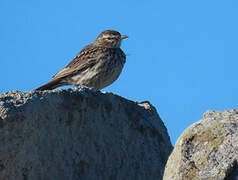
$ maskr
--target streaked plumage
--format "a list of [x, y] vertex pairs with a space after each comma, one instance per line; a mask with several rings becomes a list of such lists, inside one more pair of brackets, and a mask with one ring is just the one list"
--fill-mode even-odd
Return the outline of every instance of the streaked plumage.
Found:
[[83, 48], [77, 56], [65, 67], [55, 75], [53, 77], [51, 81], [35, 90], [48, 90], [57, 88], [57, 87], [65, 85], [84, 86], [95, 88], [99, 90], [113, 83], [119, 76], [126, 61], [126, 57], [124, 53], [120, 48], [121, 40], [128, 37], [122, 35], [118, 32], [113, 30], [107, 30], [102, 32], [93, 43]]

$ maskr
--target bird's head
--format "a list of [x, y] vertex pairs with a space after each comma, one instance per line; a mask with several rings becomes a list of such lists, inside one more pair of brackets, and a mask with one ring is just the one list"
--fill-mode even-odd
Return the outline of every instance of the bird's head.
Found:
[[129, 37], [125, 35], [121, 35], [119, 32], [112, 30], [105, 30], [107, 31], [103, 31], [97, 38], [93, 43], [94, 45], [99, 46], [111, 48], [120, 48], [121, 42], [124, 39]]

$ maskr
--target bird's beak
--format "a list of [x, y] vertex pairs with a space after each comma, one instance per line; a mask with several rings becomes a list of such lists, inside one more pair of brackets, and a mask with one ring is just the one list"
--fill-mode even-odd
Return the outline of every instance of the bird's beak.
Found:
[[128, 36], [126, 35], [121, 35], [121, 40], [124, 39], [128, 38]]

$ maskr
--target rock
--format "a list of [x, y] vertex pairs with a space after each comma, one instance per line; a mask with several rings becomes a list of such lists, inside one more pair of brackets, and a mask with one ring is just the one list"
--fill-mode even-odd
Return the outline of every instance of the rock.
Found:
[[85, 179], [96, 180], [116, 179], [120, 180], [125, 179], [162, 179], [164, 168], [168, 157], [172, 149], [171, 143], [166, 128], [154, 108], [149, 102], [139, 103], [127, 100], [119, 96], [108, 93], [97, 92], [84, 88], [79, 91], [71, 89], [24, 93], [17, 91], [8, 92], [0, 95], [0, 179], [9, 180], [72, 180]]
[[229, 110], [227, 111], [221, 111], [219, 112], [209, 111], [205, 113], [203, 119], [195, 123], [187, 129], [184, 132], [177, 141], [174, 149], [167, 162], [163, 179], [166, 180], [238, 180], [238, 162], [237, 164], [238, 157], [238, 110]]

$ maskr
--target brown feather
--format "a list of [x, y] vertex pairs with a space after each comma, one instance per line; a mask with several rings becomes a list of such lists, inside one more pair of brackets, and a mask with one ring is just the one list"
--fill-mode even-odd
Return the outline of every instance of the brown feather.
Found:
[[36, 89], [34, 90], [36, 91], [51, 90], [56, 88], [60, 86], [67, 85], [67, 83], [64, 83], [60, 82], [60, 79], [54, 79], [56, 80], [52, 80], [47, 83]]

